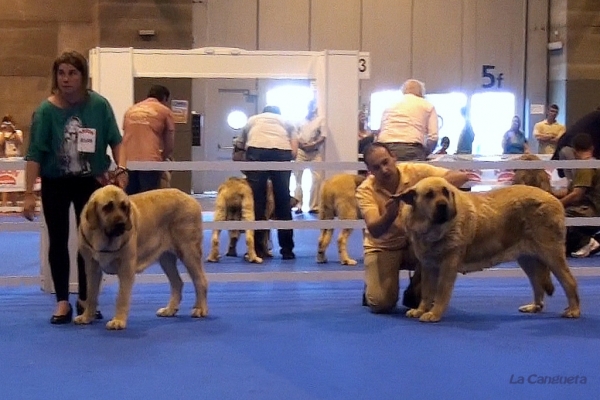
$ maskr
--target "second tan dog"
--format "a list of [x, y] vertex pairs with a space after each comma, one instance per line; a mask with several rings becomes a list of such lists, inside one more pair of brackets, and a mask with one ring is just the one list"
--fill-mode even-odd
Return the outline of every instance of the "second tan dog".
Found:
[[418, 308], [409, 310], [406, 315], [424, 322], [436, 322], [440, 320], [450, 301], [457, 274], [483, 270], [503, 262], [516, 260], [527, 275], [533, 288], [533, 303], [520, 307], [519, 311], [529, 313], [540, 312], [543, 308], [544, 292], [551, 294], [553, 289], [547, 271], [551, 271], [564, 289], [569, 304], [562, 316], [577, 319], [580, 315], [580, 305], [576, 282], [568, 267], [565, 255], [565, 239], [566, 231], [563, 206], [554, 196], [538, 188], [521, 185], [516, 185], [483, 193], [462, 192], [442, 178], [425, 178], [401, 195], [400, 199], [406, 204], [402, 209], [402, 216], [416, 256], [422, 268], [422, 298]]
[[[543, 169], [521, 169], [515, 171], [512, 181], [512, 184], [520, 184], [537, 187], [552, 194], [552, 188], [549, 174]], [[518, 158], [518, 160], [536, 161], [540, 161], [541, 159], [535, 155], [531, 154], [525, 154]]]
[[[357, 202], [355, 198], [356, 188], [366, 179], [365, 176], [350, 174], [337, 174], [323, 182], [321, 193], [319, 215], [320, 220], [332, 220], [336, 217], [347, 220], [355, 220], [360, 219], [360, 215]], [[357, 261], [349, 257], [347, 250], [347, 245], [348, 239], [353, 230], [348, 228], [342, 230], [337, 239], [339, 258], [341, 265], [356, 265]], [[327, 263], [327, 259], [325, 253], [331, 241], [334, 229], [322, 229], [318, 243], [317, 263]]]
[[[253, 194], [252, 189], [245, 178], [234, 177], [230, 177], [218, 187], [214, 215], [214, 221], [255, 221]], [[255, 249], [254, 230], [245, 230], [247, 253], [246, 260], [255, 263], [262, 263], [263, 259], [257, 255]], [[208, 262], [218, 262], [220, 257], [219, 252], [219, 239], [221, 230], [213, 230], [211, 241], [211, 250], [207, 259]], [[229, 243], [227, 256], [236, 257], [237, 253], [236, 247], [240, 234], [240, 230], [229, 230]], [[274, 202], [272, 186], [268, 181], [267, 194], [267, 207], [266, 216], [272, 215], [274, 207]]]
[[160, 189], [129, 196], [117, 186], [107, 185], [93, 193], [82, 211], [78, 234], [79, 250], [84, 259], [87, 278], [88, 296], [85, 312], [73, 320], [77, 324], [89, 324], [94, 320], [103, 272], [117, 275], [119, 283], [115, 317], [106, 324], [107, 329], [119, 330], [126, 327], [135, 274], [142, 272], [157, 259], [170, 282], [171, 296], [167, 306], [156, 311], [158, 316], [171, 317], [177, 313], [182, 297], [183, 282], [177, 268], [177, 258], [182, 261], [194, 285], [197, 298], [192, 310], [192, 317], [204, 317], [208, 314], [207, 297], [207, 281], [202, 262], [202, 215], [200, 205], [192, 197], [177, 189]]

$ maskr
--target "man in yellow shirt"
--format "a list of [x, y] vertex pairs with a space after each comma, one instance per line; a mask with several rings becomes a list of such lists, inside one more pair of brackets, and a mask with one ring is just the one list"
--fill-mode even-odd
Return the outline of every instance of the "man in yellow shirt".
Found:
[[465, 184], [468, 180], [467, 174], [460, 171], [453, 171], [423, 163], [413, 163], [409, 162], [396, 164], [396, 160], [384, 144], [375, 142], [364, 150], [364, 161], [370, 174], [357, 190], [356, 195], [359, 207], [366, 224], [366, 231], [364, 240], [365, 286], [365, 299], [372, 312], [383, 313], [392, 311], [397, 304], [399, 292], [399, 269], [414, 269], [416, 261], [409, 250], [409, 244], [400, 216], [401, 203], [399, 199], [391, 196], [401, 193], [424, 178], [432, 176], [443, 177], [453, 184], [459, 187]]
[[551, 104], [548, 108], [546, 119], [535, 124], [533, 130], [533, 136], [537, 139], [539, 144], [538, 151], [539, 154], [554, 154], [558, 140], [566, 131], [566, 127], [555, 120], [559, 111], [559, 107], [555, 104]]

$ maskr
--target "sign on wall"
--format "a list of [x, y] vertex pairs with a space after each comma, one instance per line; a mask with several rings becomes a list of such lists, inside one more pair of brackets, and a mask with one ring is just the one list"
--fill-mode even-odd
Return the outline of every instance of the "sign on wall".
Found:
[[486, 89], [490, 89], [495, 88], [500, 89], [502, 88], [502, 84], [504, 80], [504, 73], [496, 71], [496, 65], [482, 65], [482, 79], [483, 77], [482, 87]]
[[171, 100], [171, 109], [173, 113], [174, 122], [178, 124], [186, 124], [187, 122], [188, 116], [189, 104], [187, 100]]

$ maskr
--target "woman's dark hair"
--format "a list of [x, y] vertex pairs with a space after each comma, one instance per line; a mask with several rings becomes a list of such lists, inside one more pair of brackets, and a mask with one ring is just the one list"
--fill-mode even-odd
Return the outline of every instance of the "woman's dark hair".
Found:
[[52, 71], [52, 85], [51, 92], [55, 94], [58, 89], [58, 78], [57, 78], [59, 66], [62, 64], [67, 64], [71, 65], [75, 68], [81, 73], [82, 77], [82, 89], [86, 89], [88, 84], [89, 78], [89, 72], [88, 65], [87, 61], [83, 55], [78, 52], [74, 51], [68, 51], [64, 52], [54, 60]]

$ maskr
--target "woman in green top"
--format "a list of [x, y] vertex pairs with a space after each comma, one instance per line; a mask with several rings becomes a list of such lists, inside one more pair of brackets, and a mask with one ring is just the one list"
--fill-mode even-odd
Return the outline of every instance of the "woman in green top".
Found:
[[[49, 239], [49, 263], [56, 293], [57, 305], [51, 320], [51, 324], [63, 324], [71, 322], [73, 310], [69, 301], [69, 271], [70, 267], [68, 247], [69, 225], [69, 207], [73, 203], [79, 226], [79, 217], [83, 207], [93, 192], [100, 187], [99, 178], [105, 174], [111, 164], [106, 148], [111, 147], [117, 165], [121, 165], [121, 137], [112, 108], [105, 98], [87, 88], [89, 76], [87, 61], [79, 52], [65, 52], [54, 61], [52, 69], [52, 94], [38, 106], [34, 114], [31, 129], [31, 139], [26, 158], [26, 189], [23, 213], [28, 220], [33, 220], [36, 200], [32, 189], [36, 179], [41, 176], [41, 198]], [[86, 279], [83, 259], [78, 255], [78, 272], [79, 298], [77, 302], [77, 313], [83, 312], [87, 291]], [[126, 186], [127, 174], [118, 174], [118, 184], [122, 187]]]

